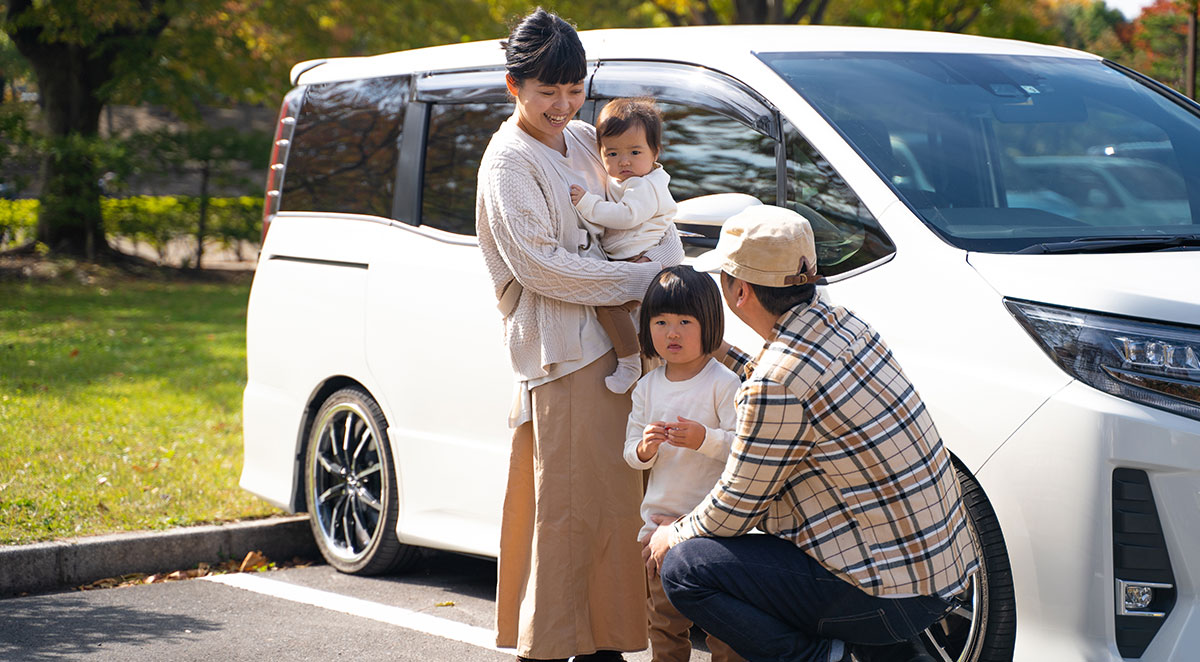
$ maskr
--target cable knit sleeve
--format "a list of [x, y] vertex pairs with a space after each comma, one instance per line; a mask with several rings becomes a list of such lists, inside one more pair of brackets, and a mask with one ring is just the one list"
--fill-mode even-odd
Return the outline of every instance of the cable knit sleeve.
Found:
[[547, 297], [583, 305], [617, 305], [632, 300], [640, 300], [652, 279], [663, 266], [657, 261], [646, 263], [611, 262], [579, 256], [561, 246], [546, 196], [550, 194], [537, 180], [528, 164], [511, 159], [497, 159], [488, 165], [480, 183], [483, 188], [482, 203], [486, 209], [488, 223], [498, 251], [516, 279], [527, 289]]

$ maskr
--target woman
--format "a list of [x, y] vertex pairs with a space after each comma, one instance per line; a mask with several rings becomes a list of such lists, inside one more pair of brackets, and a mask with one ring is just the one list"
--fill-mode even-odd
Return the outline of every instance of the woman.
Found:
[[571, 120], [584, 102], [585, 54], [574, 28], [557, 16], [539, 9], [522, 20], [505, 43], [508, 88], [515, 101], [515, 112], [494, 135], [480, 164], [476, 232], [504, 314], [505, 335], [518, 385], [509, 425], [515, 428], [503, 517], [497, 591], [497, 645], [516, 648], [519, 660], [622, 660], [620, 652], [646, 648], [645, 580], [638, 541], [641, 476], [623, 463], [622, 445], [630, 398], [605, 389], [603, 378], [614, 370], [616, 359], [591, 307], [639, 300], [660, 268], [681, 262], [683, 249], [673, 227], [642, 263], [605, 261], [597, 239], [581, 224], [568, 195], [572, 183], [593, 191], [604, 190], [605, 174], [591, 125]]

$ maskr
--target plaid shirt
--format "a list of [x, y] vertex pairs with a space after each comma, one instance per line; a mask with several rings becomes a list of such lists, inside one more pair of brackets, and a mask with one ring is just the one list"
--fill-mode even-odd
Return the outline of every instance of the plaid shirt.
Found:
[[921, 399], [878, 334], [869, 325], [844, 308], [832, 306], [818, 297], [812, 304], [802, 304], [779, 317], [774, 337], [754, 360], [734, 349], [724, 361], [745, 379], [737, 395], [736, 439], [721, 479], [707, 499], [674, 525], [672, 542], [698, 536], [725, 537], [744, 534], [755, 528], [791, 541], [839, 577], [872, 595], [936, 595], [948, 599], [964, 590], [978, 563], [955, 470]]

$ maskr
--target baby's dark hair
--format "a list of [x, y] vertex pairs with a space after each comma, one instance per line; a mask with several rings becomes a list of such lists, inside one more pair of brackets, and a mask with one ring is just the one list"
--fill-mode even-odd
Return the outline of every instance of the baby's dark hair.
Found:
[[571, 84], [582, 81], [586, 74], [586, 58], [584, 48], [574, 28], [562, 18], [539, 7], [535, 11], [525, 17], [513, 29], [508, 39], [501, 42], [506, 54], [506, 71], [519, 85], [530, 78], [550, 85]]
[[640, 308], [639, 338], [644, 356], [652, 358], [659, 356], [654, 348], [651, 333], [651, 319], [657, 315], [668, 314], [688, 315], [697, 319], [701, 328], [702, 351], [707, 354], [713, 353], [720, 347], [724, 334], [724, 314], [719, 288], [709, 275], [698, 272], [689, 266], [681, 265], [666, 268], [658, 273], [648, 288]]
[[621, 135], [633, 127], [640, 126], [644, 129], [648, 148], [659, 154], [662, 149], [662, 116], [653, 98], [646, 97], [619, 98], [609, 101], [601, 111], [596, 127], [598, 143], [603, 150], [604, 138]]

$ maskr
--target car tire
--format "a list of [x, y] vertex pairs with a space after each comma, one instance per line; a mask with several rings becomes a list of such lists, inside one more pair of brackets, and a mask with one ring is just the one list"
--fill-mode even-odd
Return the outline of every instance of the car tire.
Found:
[[1016, 608], [1011, 569], [1003, 536], [997, 517], [979, 483], [961, 467], [956, 466], [973, 536], [981, 553], [980, 568], [972, 577], [971, 587], [961, 603], [953, 611], [921, 634], [926, 650], [937, 660], [959, 662], [1012, 662], [1016, 630]]
[[395, 537], [399, 512], [399, 490], [384, 417], [378, 403], [360, 387], [348, 387], [334, 392], [322, 403], [311, 428], [306, 447], [304, 467], [305, 495], [311, 528], [320, 551], [329, 564], [345, 574], [370, 575], [402, 569], [418, 559], [420, 549], [402, 543]]

